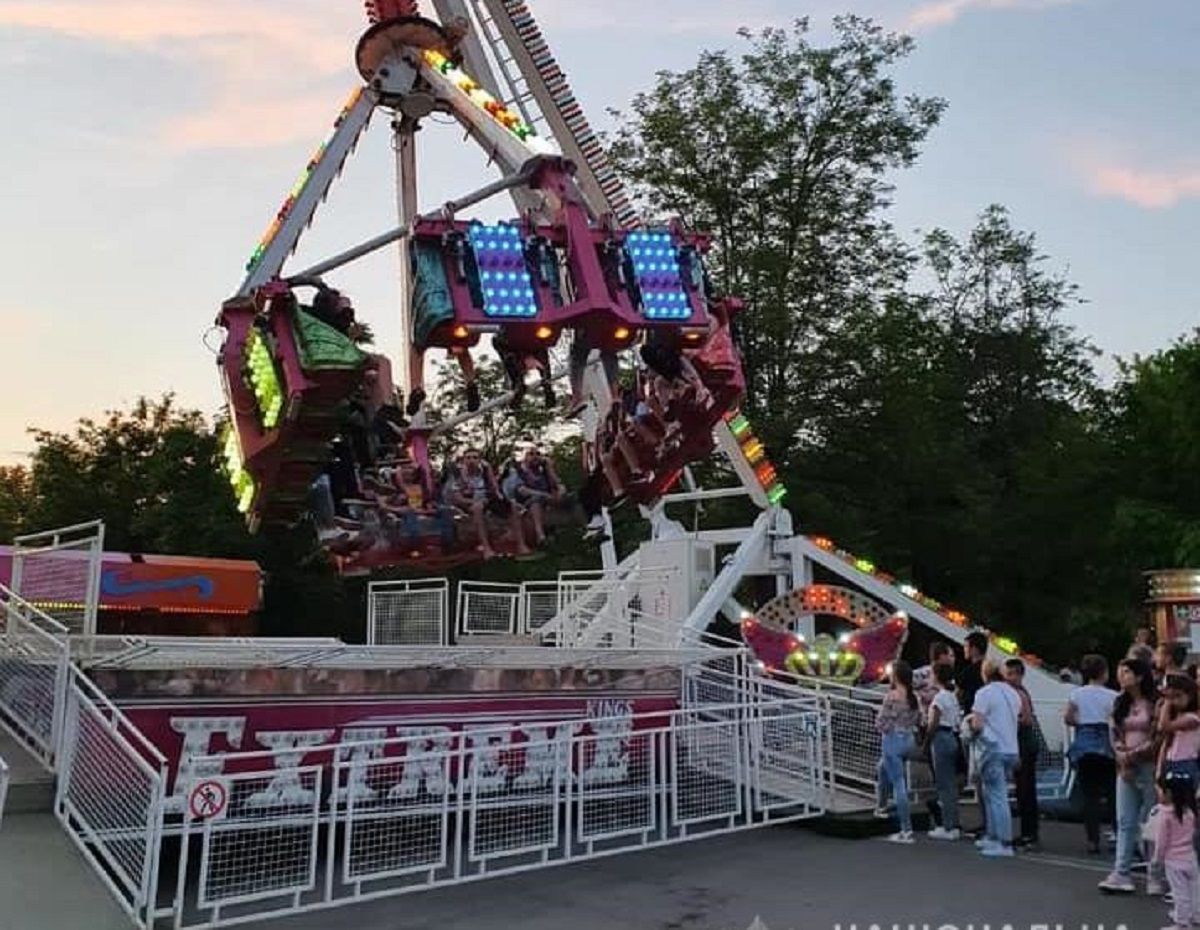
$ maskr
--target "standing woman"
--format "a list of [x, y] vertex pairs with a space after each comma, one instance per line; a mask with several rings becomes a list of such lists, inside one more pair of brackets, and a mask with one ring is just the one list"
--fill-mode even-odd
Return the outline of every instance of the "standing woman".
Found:
[[942, 821], [940, 825], [929, 831], [928, 836], [933, 839], [958, 840], [960, 836], [958, 813], [958, 761], [960, 750], [958, 731], [961, 720], [961, 710], [955, 692], [954, 669], [952, 665], [939, 664], [933, 666], [933, 675], [938, 689], [931, 701], [928, 713], [928, 729], [931, 751], [931, 758]]
[[1076, 769], [1084, 804], [1084, 819], [1089, 855], [1100, 854], [1100, 823], [1106, 806], [1105, 801], [1112, 793], [1114, 781], [1114, 754], [1109, 731], [1110, 718], [1117, 694], [1107, 687], [1108, 665], [1103, 656], [1085, 655], [1080, 667], [1086, 684], [1071, 691], [1065, 714], [1065, 722], [1076, 729], [1068, 754], [1071, 762]]
[[[1151, 665], [1138, 658], [1126, 658], [1118, 664], [1117, 677], [1120, 692], [1113, 705], [1111, 733], [1116, 765], [1116, 796], [1117, 842], [1114, 870], [1097, 886], [1105, 893], [1132, 894], [1135, 890], [1132, 874], [1132, 864], [1142, 829], [1155, 802], [1155, 704], [1158, 698]], [[1147, 894], [1161, 894], [1162, 878], [1152, 872], [1147, 877]]]
[[893, 666], [890, 687], [877, 714], [877, 730], [882, 734], [882, 752], [878, 767], [877, 816], [886, 816], [884, 808], [887, 792], [890, 788], [895, 802], [900, 830], [887, 838], [893, 843], [914, 844], [911, 814], [905, 770], [905, 763], [915, 750], [915, 732], [920, 720], [919, 702], [913, 687], [913, 672], [909, 663], [899, 659]]

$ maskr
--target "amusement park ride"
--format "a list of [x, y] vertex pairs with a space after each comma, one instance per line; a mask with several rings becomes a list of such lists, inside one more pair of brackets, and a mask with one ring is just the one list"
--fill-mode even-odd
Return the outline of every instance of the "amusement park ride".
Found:
[[[342, 299], [332, 313], [317, 302], [332, 293], [323, 276], [372, 251], [403, 241], [401, 314], [408, 348], [401, 369], [409, 403], [398, 461], [421, 485], [408, 493], [407, 534], [365, 533], [365, 543], [329, 547], [340, 568], [358, 570], [401, 564], [434, 568], [480, 559], [480, 541], [469, 521], [439, 501], [428, 450], [430, 437], [473, 415], [470, 411], [436, 426], [425, 418], [422, 380], [424, 351], [441, 348], [464, 359], [486, 333], [523, 361], [568, 338], [577, 363], [573, 386], [583, 390], [585, 455], [603, 504], [629, 496], [649, 522], [650, 539], [622, 562], [609, 542], [600, 546], [605, 570], [627, 578], [665, 566], [696, 566], [677, 579], [670, 620], [680, 629], [703, 632], [720, 613], [732, 619], [767, 666], [850, 681], [876, 681], [901, 648], [910, 619], [961, 642], [970, 626], [966, 618], [823, 541], [795, 535], [774, 469], [738, 405], [745, 385], [728, 324], [742, 306], [735, 297], [715, 294], [703, 267], [708, 238], [675, 222], [642, 223], [524, 2], [520, 0], [433, 0], [426, 12], [413, 0], [367, 0], [370, 25], [358, 43], [354, 61], [363, 80], [338, 114], [332, 136], [318, 148], [250, 257], [243, 282], [219, 314], [227, 335], [218, 360], [230, 411], [225, 456], [237, 503], [253, 529], [266, 523], [294, 523], [307, 513], [355, 402], [372, 414], [395, 403], [388, 363], [355, 345], [353, 312]], [[399, 226], [303, 270], [284, 272], [284, 265], [377, 109], [388, 113], [398, 158]], [[497, 167], [501, 177], [431, 212], [420, 213], [414, 133], [435, 112], [451, 115]], [[615, 438], [602, 433], [616, 402], [604, 361], [641, 344], [643, 359], [674, 359], [665, 375], [642, 367], [640, 384], [666, 383], [674, 401], [650, 416], [655, 444], [626, 424], [614, 427], [639, 443], [614, 477], [598, 463]], [[671, 503], [746, 495], [762, 511], [752, 527], [688, 533], [665, 513]], [[718, 449], [729, 458], [741, 487], [671, 491], [688, 465]], [[755, 616], [732, 599], [743, 578], [773, 576], [778, 598]], [[491, 225], [461, 215], [478, 202], [502, 192], [511, 195], [519, 214]], [[817, 615], [837, 616], [851, 632], [815, 646]], [[999, 653], [1017, 654], [1016, 643], [992, 637]], [[311, 306], [299, 302], [298, 288], [317, 287]], [[834, 584], [817, 584], [815, 574], [833, 577]]]
[[[875, 803], [879, 736], [874, 723], [879, 683], [916, 625], [959, 644], [977, 624], [824, 538], [795, 534], [775, 471], [738, 404], [746, 386], [729, 328], [741, 302], [714, 292], [704, 270], [705, 234], [638, 218], [525, 3], [515, 0], [434, 0], [425, 12], [412, 0], [371, 0], [355, 60], [362, 79], [251, 256], [243, 283], [219, 311], [225, 338], [218, 361], [230, 412], [224, 454], [237, 503], [252, 528], [311, 519], [343, 572], [403, 565], [431, 572], [491, 555], [482, 531], [501, 553], [523, 550], [526, 527], [510, 506], [495, 534], [436, 489], [429, 440], [477, 414], [476, 409], [430, 424], [422, 386], [424, 352], [438, 348], [457, 355], [469, 380], [471, 347], [491, 335], [517, 377], [563, 338], [571, 342], [572, 411], [581, 413], [592, 514], [627, 497], [641, 507], [649, 539], [621, 559], [610, 540], [600, 544], [601, 571], [520, 585], [519, 608], [485, 630], [473, 628], [462, 582], [451, 649], [446, 578], [371, 583], [365, 647], [333, 639], [92, 635], [95, 623], [71, 626], [67, 613], [101, 608], [103, 525], [90, 524], [14, 541], [10, 587], [0, 583], [0, 720], [55, 780], [56, 816], [138, 927], [217, 927], [820, 815], [848, 792], [857, 810]], [[295, 272], [283, 268], [374, 112], [388, 112], [399, 165], [400, 225], [328, 259]], [[386, 359], [362, 350], [353, 309], [324, 277], [358, 257], [402, 241], [405, 420]], [[498, 167], [501, 177], [431, 212], [419, 212], [414, 133], [431, 113], [451, 114]], [[160, 594], [159, 607], [206, 588], [194, 565], [151, 564], [110, 566], [108, 594]], [[759, 511], [751, 526], [689, 531], [667, 514], [672, 504], [746, 496]], [[686, 467], [719, 449], [740, 484], [699, 490]], [[518, 211], [510, 221], [486, 225], [459, 214], [498, 193], [510, 194]], [[1036, 702], [1062, 702], [1063, 686], [1031, 657], [1026, 684]], [[614, 356], [639, 348], [635, 401], [611, 383]], [[771, 599], [754, 612], [736, 600], [759, 578]], [[742, 645], [711, 635], [718, 615], [740, 626]], [[375, 416], [393, 442], [358, 442]], [[1020, 654], [1015, 642], [991, 635], [994, 658]], [[483, 600], [519, 597], [485, 585]], [[487, 409], [513, 401], [513, 395], [467, 406]]]

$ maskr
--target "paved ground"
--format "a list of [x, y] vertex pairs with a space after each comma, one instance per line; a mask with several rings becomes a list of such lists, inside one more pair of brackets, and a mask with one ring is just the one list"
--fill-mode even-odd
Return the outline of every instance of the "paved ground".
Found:
[[[916, 847], [897, 847], [879, 840], [843, 840], [788, 826], [411, 895], [246, 926], [256, 930], [322, 930], [347, 926], [359, 930], [478, 930], [483, 927], [530, 930], [744, 930], [758, 918], [769, 930], [869, 930], [874, 923], [881, 930], [1027, 930], [1045, 924], [1048, 930], [1155, 930], [1168, 922], [1161, 902], [1140, 896], [1119, 899], [1101, 896], [1094, 889], [1107, 864], [1081, 856], [1081, 827], [1049, 824], [1046, 828], [1047, 852], [1011, 860], [983, 860], [965, 844], [918, 843]], [[7, 817], [0, 829], [0, 930], [122, 930], [130, 925], [48, 814]]]

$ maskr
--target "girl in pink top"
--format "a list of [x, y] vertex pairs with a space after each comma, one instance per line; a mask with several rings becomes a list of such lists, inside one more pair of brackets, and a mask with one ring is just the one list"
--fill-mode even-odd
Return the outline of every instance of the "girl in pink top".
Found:
[[1195, 895], [1195, 889], [1200, 873], [1193, 841], [1196, 819], [1196, 789], [1193, 780], [1183, 775], [1169, 773], [1160, 780], [1160, 802], [1155, 819], [1154, 862], [1164, 865], [1174, 901], [1172, 914], [1173, 926], [1163, 930], [1188, 930], [1200, 916]]
[[[1148, 663], [1138, 658], [1126, 658], [1118, 664], [1117, 677], [1121, 690], [1114, 703], [1111, 720], [1111, 739], [1115, 754], [1116, 768], [1115, 800], [1117, 825], [1116, 855], [1113, 870], [1098, 886], [1102, 892], [1116, 894], [1132, 894], [1135, 890], [1132, 867], [1142, 830], [1156, 799], [1155, 772], [1155, 704], [1158, 698], [1152, 670]], [[1152, 869], [1147, 877], [1146, 894], [1162, 894], [1162, 869]]]
[[1181, 674], [1168, 675], [1157, 723], [1158, 732], [1166, 737], [1159, 766], [1160, 773], [1172, 773], [1184, 775], [1196, 783], [1200, 774], [1197, 763], [1200, 753], [1200, 718], [1197, 687], [1192, 678]]

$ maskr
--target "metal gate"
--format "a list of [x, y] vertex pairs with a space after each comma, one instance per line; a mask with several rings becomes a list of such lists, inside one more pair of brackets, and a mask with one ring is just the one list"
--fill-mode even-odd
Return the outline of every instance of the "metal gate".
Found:
[[55, 808], [56, 817], [137, 927], [152, 928], [155, 922], [166, 778], [166, 761], [162, 755], [74, 665], [68, 690]]
[[104, 533], [103, 521], [91, 522], [19, 536], [14, 539], [11, 583], [11, 590], [53, 617], [73, 634], [93, 635], [97, 632], [96, 621], [100, 588]]
[[449, 586], [446, 578], [426, 578], [412, 580], [371, 582], [368, 587], [367, 645], [443, 645], [449, 642]]

